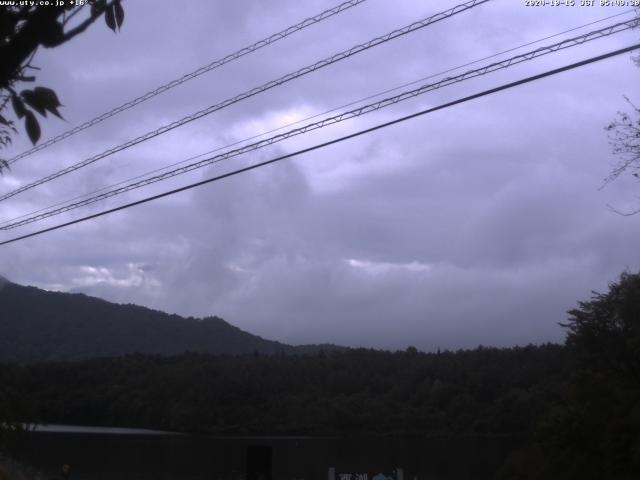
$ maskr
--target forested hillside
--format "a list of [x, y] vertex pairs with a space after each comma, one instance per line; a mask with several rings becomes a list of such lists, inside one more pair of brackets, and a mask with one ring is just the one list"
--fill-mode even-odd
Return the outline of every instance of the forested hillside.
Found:
[[240, 354], [257, 352], [268, 353], [317, 352], [317, 346], [296, 347], [264, 339], [241, 330], [217, 317], [210, 317], [202, 319], [186, 318], [134, 305], [120, 305], [84, 295], [45, 291], [34, 287], [26, 287], [0, 280], [0, 361], [26, 362], [83, 358], [87, 357], [124, 355], [129, 353], [178, 354], [187, 351], [195, 352]]

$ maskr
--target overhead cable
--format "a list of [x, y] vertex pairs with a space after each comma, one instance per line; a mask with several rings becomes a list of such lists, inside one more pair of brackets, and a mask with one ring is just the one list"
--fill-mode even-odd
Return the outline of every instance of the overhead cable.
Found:
[[500, 70], [552, 53], [630, 29], [637, 25], [637, 20], [631, 20], [613, 25], [524, 53], [476, 69], [470, 70], [457, 76], [447, 77], [434, 83], [425, 84], [415, 89], [365, 105], [277, 135], [162, 173], [119, 187], [49, 211], [0, 226], [0, 230], [8, 230], [64, 213], [127, 192], [155, 183], [262, 148], [284, 140], [373, 112], [426, 93], [434, 90]]
[[368, 42], [355, 46], [305, 67], [259, 86], [187, 116], [98, 154], [0, 196], [0, 202], [23, 192], [94, 163], [99, 160], [165, 133], [176, 128], [263, 92], [320, 69], [387, 42], [418, 30], [490, 1], [491, 0], [472, 0], [459, 5], [373, 39]]
[[165, 84], [94, 118], [68, 130], [17, 155], [8, 160], [7, 164], [12, 164], [19, 160], [59, 142], [77, 133], [100, 123], [107, 119], [112, 117], [150, 99], [197, 77], [285, 38], [297, 32], [331, 17], [362, 3], [367, 0], [349, 0], [302, 21], [255, 43], [225, 56]]
[[393, 87], [323, 111], [252, 135], [212, 149], [207, 151], [155, 169], [121, 180], [116, 183], [99, 188], [44, 207], [39, 208], [11, 218], [0, 221], [0, 228], [4, 225], [72, 202], [76, 200], [83, 199], [145, 177], [214, 153], [248, 142], [302, 123], [343, 109], [419, 83], [429, 79], [439, 77], [445, 74], [515, 51], [531, 45], [600, 23], [610, 19], [634, 13], [633, 9], [605, 17], [534, 40], [519, 45], [439, 72]]
[[633, 10], [629, 10], [615, 14], [550, 35], [469, 62], [421, 78], [359, 99], [306, 117], [253, 135], [230, 143], [164, 166], [120, 181], [100, 188], [45, 207], [40, 208], [0, 222], [0, 230], [3, 225], [70, 203], [77, 200], [93, 196], [99, 193], [133, 181], [206, 156], [264, 136], [343, 109], [419, 83], [429, 79], [439, 77], [443, 75], [520, 49], [553, 38], [614, 18], [635, 12]]
[[271, 159], [204, 180], [113, 208], [21, 236], [0, 242], [0, 246], [5, 245], [56, 230], [149, 202], [185, 191], [233, 176], [306, 153], [316, 150], [360, 136], [424, 115], [501, 91], [538, 80], [599, 61], [636, 50], [640, 47], [640, 43], [604, 54], [525, 78], [496, 87], [402, 117], [344, 136]]

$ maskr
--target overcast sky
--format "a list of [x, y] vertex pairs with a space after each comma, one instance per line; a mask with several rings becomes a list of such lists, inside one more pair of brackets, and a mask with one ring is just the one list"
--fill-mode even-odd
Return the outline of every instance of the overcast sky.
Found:
[[[15, 282], [54, 290], [82, 292], [117, 302], [139, 304], [187, 316], [219, 316], [241, 328], [267, 338], [295, 344], [324, 342], [394, 349], [414, 345], [423, 350], [562, 341], [565, 312], [626, 270], [640, 270], [640, 218], [615, 215], [606, 205], [623, 210], [638, 207], [640, 184], [629, 176], [598, 190], [614, 163], [603, 127], [627, 107], [623, 94], [640, 103], [640, 73], [628, 54], [424, 116], [359, 138], [158, 201], [0, 248], [0, 273]], [[527, 7], [522, 0], [495, 0], [225, 109], [1, 203], [0, 220], [9, 219], [398, 86], [572, 28], [626, 11], [616, 7]], [[42, 120], [44, 140], [145, 92], [338, 3], [326, 0], [212, 2], [208, 1], [137, 0], [125, 2], [126, 19], [121, 32], [114, 34], [101, 22], [63, 47], [37, 53], [38, 83], [57, 90], [66, 120]], [[14, 164], [11, 172], [0, 178], [0, 192], [5, 192], [320, 59], [457, 4], [453, 1], [369, 0], [363, 4], [159, 96], [78, 135]], [[0, 233], [0, 239], [6, 239], [280, 155], [513, 80], [638, 42], [640, 30], [592, 42], [499, 72], [436, 91], [376, 113], [263, 149], [48, 221]], [[630, 18], [629, 14], [506, 54], [502, 58]], [[9, 158], [29, 147], [23, 132], [3, 155]]]

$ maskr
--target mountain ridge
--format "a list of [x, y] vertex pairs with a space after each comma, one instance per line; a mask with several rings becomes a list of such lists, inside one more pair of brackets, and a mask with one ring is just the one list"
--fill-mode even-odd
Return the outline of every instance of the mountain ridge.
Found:
[[57, 360], [70, 360], [93, 357], [118, 356], [136, 353], [171, 355], [187, 352], [195, 352], [217, 354], [297, 354], [316, 353], [322, 350], [341, 350], [345, 348], [328, 344], [295, 346], [263, 338], [245, 331], [216, 316], [200, 318], [184, 317], [132, 304], [118, 304], [80, 293], [68, 293], [47, 291], [35, 287], [18, 285], [0, 277], [0, 362], [17, 362], [24, 363]]

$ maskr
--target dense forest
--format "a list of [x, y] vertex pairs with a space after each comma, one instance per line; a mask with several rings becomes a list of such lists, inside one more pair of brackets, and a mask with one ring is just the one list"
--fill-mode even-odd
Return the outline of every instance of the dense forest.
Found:
[[595, 295], [568, 313], [566, 344], [532, 346], [501, 349], [479, 347], [468, 351], [422, 353], [411, 347], [398, 353], [359, 349], [301, 354], [218, 355], [191, 353], [169, 356], [137, 354], [115, 357], [41, 363], [0, 365], [0, 406], [14, 418], [37, 422], [139, 427], [227, 435], [309, 435], [364, 436], [381, 435], [452, 436], [461, 435], [510, 436], [525, 446], [508, 458], [499, 476], [504, 479], [623, 479], [640, 478], [640, 274], [623, 274], [607, 293]]
[[99, 425], [124, 425], [182, 431], [240, 435], [255, 434], [348, 435], [387, 434], [505, 433], [512, 434], [530, 432], [537, 415], [546, 404], [564, 394], [561, 380], [567, 362], [565, 348], [548, 345], [504, 350], [486, 349], [454, 353], [424, 354], [411, 350], [396, 353], [362, 350], [312, 356], [216, 356], [191, 354], [169, 357], [134, 355], [66, 363], [48, 363], [25, 366], [7, 365], [0, 369], [0, 382], [23, 410], [23, 417], [42, 422]]

